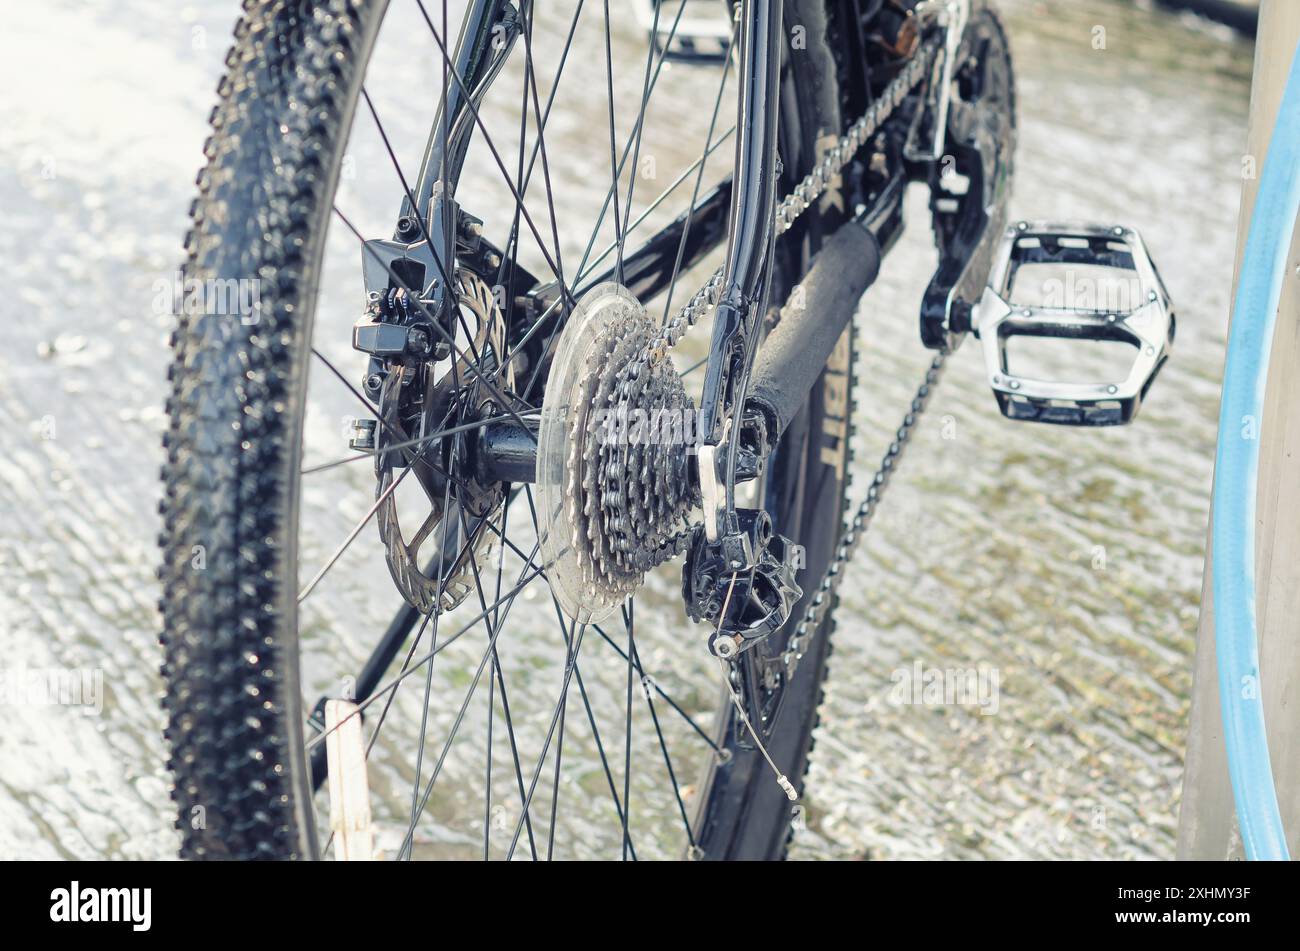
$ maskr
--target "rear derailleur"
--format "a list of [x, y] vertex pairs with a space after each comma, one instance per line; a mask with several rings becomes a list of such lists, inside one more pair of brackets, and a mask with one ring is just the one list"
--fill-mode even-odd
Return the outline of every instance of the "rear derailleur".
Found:
[[[683, 570], [683, 594], [688, 615], [695, 622], [708, 622], [716, 631], [709, 644], [714, 655], [731, 661], [783, 628], [803, 593], [795, 578], [805, 564], [805, 548], [774, 532], [771, 516], [763, 509], [735, 508], [717, 514], [721, 527], [711, 534], [705, 526], [712, 517], [706, 504], [706, 523], [694, 526]], [[737, 455], [736, 482], [743, 482], [757, 477], [769, 449], [761, 415], [748, 417]], [[697, 458], [701, 474], [714, 462], [713, 453], [705, 451]], [[705, 473], [702, 484], [709, 480]]]

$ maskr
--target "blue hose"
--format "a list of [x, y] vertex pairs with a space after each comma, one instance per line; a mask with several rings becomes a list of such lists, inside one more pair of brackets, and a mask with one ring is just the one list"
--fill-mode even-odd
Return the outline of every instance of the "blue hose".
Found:
[[1293, 231], [1300, 211], [1300, 48], [1293, 62], [1261, 178], [1247, 240], [1229, 334], [1220, 416], [1213, 499], [1212, 568], [1220, 700], [1231, 782], [1244, 849], [1249, 859], [1287, 860], [1288, 854], [1271, 767], [1261, 695], [1255, 609], [1255, 511], [1260, 425], [1262, 421], [1269, 355]]

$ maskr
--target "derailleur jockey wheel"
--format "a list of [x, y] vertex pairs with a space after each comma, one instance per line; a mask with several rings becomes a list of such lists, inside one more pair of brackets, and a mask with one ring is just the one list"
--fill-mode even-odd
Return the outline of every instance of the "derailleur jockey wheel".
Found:
[[[447, 611], [459, 605], [473, 588], [473, 563], [483, 563], [493, 549], [493, 533], [486, 527], [505, 499], [502, 483], [480, 483], [465, 460], [465, 442], [455, 435], [420, 443], [423, 435], [454, 426], [481, 412], [489, 412], [491, 401], [481, 390], [481, 376], [495, 373], [505, 352], [505, 324], [490, 287], [474, 273], [461, 267], [456, 274], [456, 297], [478, 357], [477, 373], [464, 355], [439, 376], [430, 362], [397, 363], [390, 367], [381, 389], [375, 460], [377, 509], [375, 514], [390, 573], [402, 597], [420, 612]], [[430, 502], [430, 509], [414, 534], [406, 538], [399, 520], [395, 486], [405, 468], [411, 468]], [[432, 538], [437, 552], [422, 569], [419, 557], [422, 546]], [[513, 367], [507, 363], [501, 376], [508, 389], [514, 387]]]

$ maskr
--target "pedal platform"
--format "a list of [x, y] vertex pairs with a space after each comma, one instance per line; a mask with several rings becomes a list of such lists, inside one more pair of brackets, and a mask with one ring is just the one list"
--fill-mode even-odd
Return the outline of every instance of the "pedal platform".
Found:
[[[1010, 419], [1079, 426], [1117, 426], [1132, 422], [1173, 345], [1176, 323], [1169, 295], [1138, 232], [1130, 227], [1021, 221], [1007, 227], [994, 257], [989, 279], [975, 316], [975, 330], [981, 341], [988, 380], [1002, 413]], [[1008, 347], [1017, 338], [1052, 338], [1069, 341], [1109, 341], [1131, 346], [1135, 355], [1122, 378], [1078, 382], [1017, 373], [1015, 360], [1009, 362]], [[1068, 368], [1076, 374], [1089, 362], [1084, 352]]]
[[[639, 24], [649, 32], [656, 52], [666, 60], [704, 65], [725, 63], [732, 33], [732, 23], [729, 6], [724, 0], [634, 0]], [[656, 7], [659, 11], [657, 25], [655, 17]]]

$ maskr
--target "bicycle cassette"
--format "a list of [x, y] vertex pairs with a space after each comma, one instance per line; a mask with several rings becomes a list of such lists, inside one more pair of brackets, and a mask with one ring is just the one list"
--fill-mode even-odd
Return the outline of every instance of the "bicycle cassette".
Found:
[[682, 551], [689, 540], [687, 514], [697, 503], [697, 492], [687, 472], [695, 408], [670, 360], [651, 365], [646, 348], [659, 329], [636, 298], [618, 284], [604, 283], [585, 293], [561, 333], [545, 391], [538, 439], [539, 545], [548, 580], [565, 614], [583, 624], [606, 617], [643, 582], [645, 572]]

